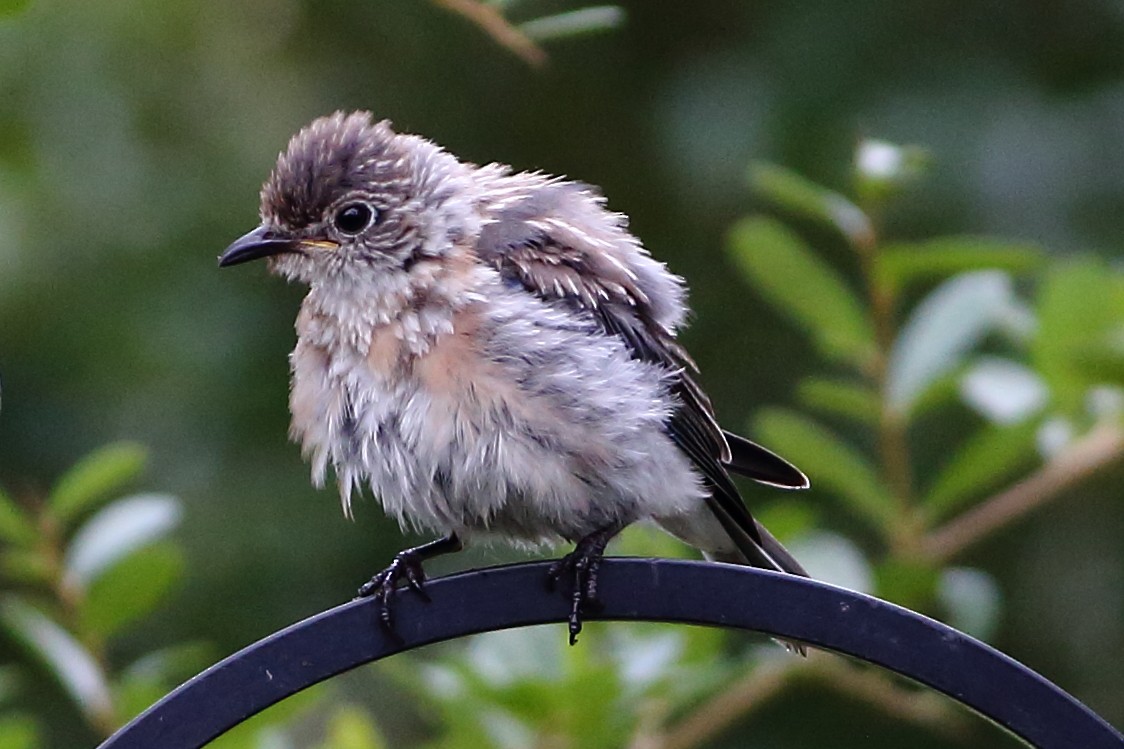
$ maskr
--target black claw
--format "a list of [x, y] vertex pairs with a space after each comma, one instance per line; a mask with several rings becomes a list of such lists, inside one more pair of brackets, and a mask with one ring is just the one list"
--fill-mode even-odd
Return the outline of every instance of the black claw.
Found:
[[580, 540], [574, 550], [553, 564], [548, 570], [547, 581], [548, 589], [554, 590], [563, 576], [571, 577], [572, 585], [569, 590], [571, 609], [568, 618], [569, 641], [571, 645], [576, 644], [578, 636], [582, 630], [583, 615], [586, 611], [595, 610], [600, 607], [597, 597], [597, 578], [603, 554], [608, 541], [619, 531], [615, 527], [598, 531]]
[[384, 588], [377, 593], [377, 598], [379, 605], [379, 620], [383, 627], [389, 632], [394, 632], [392, 611], [389, 603], [390, 589]]
[[377, 574], [359, 588], [357, 598], [374, 597], [378, 602], [378, 615], [380, 623], [387, 632], [394, 634], [391, 599], [403, 579], [407, 586], [428, 603], [430, 598], [424, 587], [426, 577], [420, 560], [412, 549], [399, 553], [387, 568]]
[[425, 601], [430, 602], [431, 600], [424, 588], [425, 583], [427, 579], [420, 562], [415, 560], [413, 563], [407, 565], [405, 574], [409, 587]]
[[571, 610], [568, 620], [569, 642], [571, 646], [576, 645], [578, 636], [582, 630], [583, 626], [582, 616], [585, 602], [580, 588], [576, 588], [572, 595], [571, 606]]
[[573, 573], [575, 564], [574, 559], [576, 551], [566, 555], [552, 564], [548, 570], [546, 582], [547, 589], [551, 591], [557, 590], [563, 577]]
[[586, 602], [598, 608], [600, 607], [600, 602], [597, 595], [598, 579], [598, 575], [602, 557], [599, 555], [589, 560], [586, 578], [586, 589], [585, 594]]
[[403, 577], [408, 577], [407, 567], [402, 556], [408, 552], [403, 552], [397, 556], [388, 567], [374, 576], [360, 587], [357, 594], [357, 598], [374, 598], [378, 604], [378, 619], [383, 628], [390, 634], [394, 634], [392, 612], [390, 602], [391, 596], [397, 588], [399, 580]]
[[566, 564], [567, 556], [553, 563], [548, 570], [547, 576], [545, 581], [547, 590], [552, 592], [556, 590], [558, 586], [558, 582], [564, 571]]
[[401, 642], [402, 638], [395, 632], [393, 624], [391, 600], [401, 581], [405, 581], [407, 586], [426, 602], [431, 600], [425, 588], [426, 576], [422, 564], [425, 560], [444, 553], [460, 550], [462, 546], [461, 542], [455, 534], [450, 534], [444, 538], [416, 547], [399, 552], [388, 567], [377, 574], [359, 588], [357, 598], [375, 598], [378, 603], [378, 618], [384, 630], [391, 636]]
[[356, 599], [371, 597], [379, 593], [381, 589], [386, 573], [390, 569], [388, 566], [387, 570], [380, 571], [358, 589]]

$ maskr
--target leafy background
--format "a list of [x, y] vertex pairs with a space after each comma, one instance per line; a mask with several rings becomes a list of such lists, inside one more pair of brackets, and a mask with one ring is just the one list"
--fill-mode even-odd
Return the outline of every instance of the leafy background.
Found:
[[[914, 606], [975, 633], [1055, 680], [1119, 726], [1124, 718], [1124, 504], [1119, 495], [1124, 358], [1124, 7], [1109, 0], [1004, 3], [640, 2], [591, 9], [545, 0], [482, 4], [463, 0], [52, 3], [0, 1], [0, 629], [0, 748], [88, 746], [192, 672], [275, 629], [342, 600], [407, 542], [369, 499], [345, 522], [331, 492], [312, 491], [296, 448], [286, 442], [286, 357], [300, 293], [252, 268], [217, 272], [216, 253], [255, 222], [257, 188], [290, 134], [313, 117], [340, 108], [368, 108], [477, 162], [500, 161], [598, 183], [654, 253], [691, 281], [696, 318], [685, 336], [724, 422], [787, 452], [811, 474], [816, 489], [800, 497], [750, 490], [750, 502], [820, 575]], [[591, 626], [578, 648], [566, 648], [560, 627], [490, 635], [363, 669], [295, 699], [221, 741], [226, 747], [537, 746], [841, 746], [989, 747], [1016, 743], [937, 697], [826, 655], [799, 660], [755, 639], [687, 628]], [[639, 529], [615, 548], [620, 553], [683, 555], [680, 545]], [[435, 572], [515, 558], [504, 549], [481, 549], [432, 565]]]

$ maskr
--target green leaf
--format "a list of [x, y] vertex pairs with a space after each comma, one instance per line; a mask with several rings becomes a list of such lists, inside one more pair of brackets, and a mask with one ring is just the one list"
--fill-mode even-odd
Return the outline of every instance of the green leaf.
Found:
[[549, 735], [566, 736], [573, 745], [592, 748], [624, 745], [628, 723], [619, 719], [619, 700], [625, 688], [618, 670], [619, 662], [607, 657], [602, 646], [605, 631], [594, 624], [582, 635], [582, 647], [567, 648], [562, 632], [555, 626], [537, 627], [484, 634], [470, 639], [462, 652], [443, 660], [443, 668], [426, 668], [427, 684], [419, 694], [432, 703], [433, 712], [439, 714], [447, 740], [434, 744], [440, 747], [484, 746], [517, 747], [537, 745]]
[[31, 0], [0, 0], [0, 21], [23, 13], [31, 6]]
[[22, 547], [33, 546], [38, 539], [38, 533], [33, 522], [19, 505], [0, 488], [0, 540]]
[[1007, 272], [1014, 275], [1026, 273], [1041, 267], [1046, 255], [1038, 246], [989, 237], [963, 236], [949, 236], [923, 242], [887, 244], [876, 254], [875, 271], [879, 283], [892, 289], [901, 289], [920, 281], [933, 281], [970, 271], [993, 269]]
[[17, 713], [10, 713], [0, 717], [0, 749], [37, 749], [42, 746], [38, 726], [32, 717]]
[[997, 630], [1002, 608], [1002, 595], [999, 586], [992, 576], [981, 570], [969, 568], [948, 568], [941, 572], [936, 588], [937, 600], [945, 611], [948, 624], [982, 640], [990, 639]]
[[178, 525], [183, 510], [176, 498], [160, 494], [141, 494], [116, 501], [106, 506], [79, 528], [67, 550], [64, 562], [64, 582], [80, 590], [87, 587], [108, 568], [134, 551], [150, 544], [167, 534]]
[[962, 394], [957, 373], [950, 373], [939, 377], [930, 383], [913, 403], [910, 409], [910, 422], [915, 423], [922, 417], [962, 400]]
[[13, 665], [0, 666], [0, 706], [14, 699], [23, 690], [23, 677], [18, 668]]
[[93, 725], [106, 725], [113, 713], [109, 687], [104, 674], [94, 657], [64, 629], [27, 602], [13, 594], [0, 598], [0, 625], [42, 665], [50, 672]]
[[67, 527], [80, 515], [93, 509], [99, 504], [109, 499], [140, 473], [146, 460], [146, 452], [143, 447], [134, 443], [121, 442], [112, 444], [99, 449], [87, 456], [74, 466], [59, 480], [48, 499], [48, 507], [61, 526]]
[[930, 610], [936, 597], [939, 578], [939, 571], [932, 566], [920, 561], [909, 561], [898, 559], [890, 559], [878, 565], [875, 570], [877, 596], [901, 605], [919, 611]]
[[376, 727], [372, 718], [359, 707], [348, 705], [337, 709], [329, 719], [327, 727], [328, 740], [319, 749], [383, 749], [386, 744]]
[[39, 584], [49, 584], [56, 572], [51, 558], [40, 549], [24, 549], [15, 547], [4, 550], [0, 555], [0, 572], [7, 581], [34, 585]]
[[893, 500], [881, 483], [874, 469], [866, 458], [820, 424], [794, 412], [780, 409], [764, 409], [754, 420], [754, 432], [764, 442], [798, 464], [812, 468], [809, 473], [813, 490], [826, 488], [838, 494], [854, 512], [867, 521], [878, 533], [885, 533], [894, 519]]
[[82, 631], [90, 631], [107, 638], [126, 625], [152, 612], [166, 597], [175, 584], [181, 579], [185, 568], [183, 555], [179, 548], [169, 543], [156, 543], [125, 556], [100, 575], [90, 587], [80, 611]]
[[923, 503], [932, 520], [945, 517], [962, 506], [968, 500], [990, 490], [1036, 460], [1035, 438], [1038, 426], [1036, 422], [1029, 421], [1013, 426], [997, 426], [989, 423], [961, 445], [941, 470], [932, 487], [925, 495]]
[[1037, 297], [1038, 330], [1031, 347], [1034, 368], [1046, 381], [1056, 404], [1063, 411], [1071, 414], [1080, 409], [1088, 386], [1094, 384], [1087, 369], [1089, 364], [1102, 358], [1097, 354], [1118, 351], [1124, 331], [1124, 276], [1096, 260], [1084, 260], [1061, 265], [1050, 272], [1041, 287]]
[[889, 404], [900, 413], [908, 414], [913, 404], [934, 381], [957, 367], [969, 351], [983, 339], [1010, 306], [1013, 295], [1011, 280], [1006, 274], [996, 271], [980, 271], [957, 276], [940, 285], [919, 304], [903, 327], [890, 352], [887, 375], [887, 393]]
[[141, 678], [157, 681], [170, 687], [182, 682], [202, 670], [216, 659], [216, 652], [210, 644], [199, 642], [186, 642], [158, 649], [145, 654], [129, 665], [120, 673], [123, 678]]
[[839, 232], [854, 245], [868, 245], [874, 241], [874, 232], [870, 219], [853, 203], [846, 198], [780, 166], [760, 162], [750, 166], [749, 180], [754, 191], [766, 199], [798, 216], [823, 224]]
[[754, 508], [754, 516], [776, 537], [783, 542], [811, 531], [818, 522], [818, 514], [815, 508], [807, 502], [790, 497], [786, 497]]
[[612, 30], [622, 26], [626, 19], [625, 11], [619, 6], [606, 5], [589, 7], [538, 18], [522, 23], [518, 27], [527, 37], [540, 42], [550, 40]]
[[809, 377], [802, 380], [797, 386], [796, 397], [805, 405], [816, 410], [843, 417], [867, 426], [879, 424], [881, 406], [877, 393], [863, 383], [818, 377]]
[[1103, 343], [1091, 345], [1075, 352], [1077, 355], [1074, 363], [1077, 369], [1089, 383], [1103, 383], [1124, 384], [1124, 340], [1110, 340]]
[[287, 747], [288, 743], [267, 743], [272, 739], [276, 739], [283, 726], [291, 724], [323, 702], [324, 698], [330, 691], [329, 684], [320, 684], [304, 690], [247, 719], [206, 745], [207, 749], [262, 749], [266, 747]]
[[114, 685], [113, 695], [118, 715], [123, 722], [131, 720], [165, 696], [171, 687], [163, 683], [148, 679], [128, 678], [119, 678]]
[[123, 721], [130, 720], [165, 695], [168, 691], [197, 673], [215, 660], [215, 654], [211, 646], [198, 643], [184, 643], [148, 653], [123, 670], [115, 679], [114, 696], [119, 718]]
[[759, 217], [743, 219], [733, 226], [730, 238], [735, 260], [746, 276], [757, 288], [764, 298], [811, 333], [825, 355], [863, 367], [873, 355], [874, 347], [872, 325], [857, 297], [838, 274], [813, 253], [800, 238], [777, 221]]
[[681, 541], [651, 525], [636, 523], [627, 527], [614, 542], [614, 553], [624, 556], [694, 559], [699, 559], [698, 552]]

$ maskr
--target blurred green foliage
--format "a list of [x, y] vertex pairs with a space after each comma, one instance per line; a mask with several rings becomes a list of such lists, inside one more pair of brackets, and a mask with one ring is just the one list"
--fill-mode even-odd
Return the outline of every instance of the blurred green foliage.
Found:
[[[255, 222], [256, 189], [292, 131], [334, 108], [369, 108], [475, 162], [496, 160], [598, 183], [655, 255], [690, 280], [697, 316], [685, 337], [726, 425], [742, 425], [809, 471], [815, 489], [801, 497], [746, 489], [754, 509], [819, 576], [910, 604], [981, 636], [1054, 679], [1118, 725], [1124, 722], [1124, 507], [1118, 488], [1124, 305], [1124, 16], [1115, 0], [977, 5], [701, 2], [581, 6], [554, 0], [487, 2], [531, 47], [503, 43], [450, 2], [254, 0], [250, 3], [109, 1], [95, 4], [0, 3], [0, 486], [0, 749], [86, 746], [204, 665], [284, 625], [344, 599], [406, 542], [369, 500], [350, 524], [310, 487], [296, 449], [286, 442], [285, 363], [299, 291], [251, 271], [215, 271], [214, 255]], [[794, 659], [773, 645], [707, 630], [593, 624], [573, 650], [553, 628], [489, 635], [348, 674], [274, 708], [216, 742], [216, 747], [547, 746], [777, 746], [994, 747], [1014, 742], [938, 697], [826, 656]], [[685, 554], [675, 542], [638, 527], [614, 548], [627, 554]], [[430, 571], [514, 559], [504, 550], [473, 550]], [[171, 494], [130, 493], [145, 455], [136, 442], [151, 446], [147, 482]], [[528, 65], [528, 48], [548, 56], [544, 66]], [[97, 444], [112, 445], [71, 466]]]
[[[137, 476], [146, 456], [135, 444], [119, 443], [97, 450], [65, 473], [42, 501], [22, 505], [0, 491], [0, 507], [5, 518], [0, 559], [3, 587], [0, 597], [0, 628], [23, 653], [30, 671], [53, 679], [94, 732], [106, 735], [207, 662], [204, 655], [184, 644], [162, 649], [120, 669], [110, 666], [110, 642], [125, 628], [156, 610], [182, 575], [184, 566], [181, 550], [164, 539], [178, 524], [182, 509], [178, 500], [167, 495], [139, 494], [118, 498], [117, 493]], [[38, 734], [37, 722], [18, 710], [9, 719], [22, 721], [30, 738]], [[48, 713], [37, 711], [40, 722]]]

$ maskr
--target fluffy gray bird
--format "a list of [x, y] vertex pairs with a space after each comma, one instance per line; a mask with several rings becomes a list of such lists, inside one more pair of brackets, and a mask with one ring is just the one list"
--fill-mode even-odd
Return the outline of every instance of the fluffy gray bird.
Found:
[[675, 337], [687, 313], [683, 281], [650, 256], [592, 187], [536, 173], [513, 173], [508, 166], [466, 164], [425, 139], [396, 132], [364, 111], [319, 118], [293, 137], [261, 191], [260, 226], [232, 243], [218, 259], [222, 267], [268, 256], [271, 272], [309, 286], [296, 321], [298, 339], [291, 357], [291, 434], [311, 462], [313, 483], [322, 487], [330, 464], [347, 514], [355, 489], [368, 484], [387, 512], [403, 524], [443, 535], [440, 540], [404, 551], [359, 590], [380, 600], [382, 622], [390, 628], [390, 595], [403, 580], [421, 593], [424, 560], [491, 536], [529, 544], [564, 540], [577, 546], [551, 569], [551, 581], [565, 578], [571, 597], [571, 643], [580, 630], [583, 610], [595, 601], [598, 564], [609, 540], [634, 521], [649, 520], [715, 559], [803, 575], [801, 565], [750, 515], [728, 473], [732, 471], [773, 487], [807, 488], [806, 476], [774, 453], [718, 427], [709, 400], [692, 377], [697, 368]]

